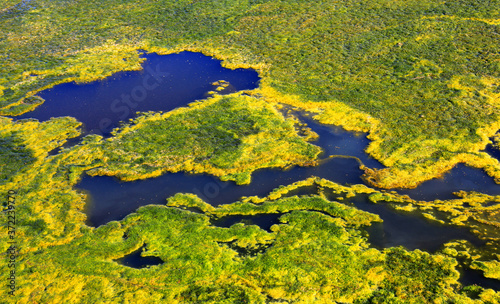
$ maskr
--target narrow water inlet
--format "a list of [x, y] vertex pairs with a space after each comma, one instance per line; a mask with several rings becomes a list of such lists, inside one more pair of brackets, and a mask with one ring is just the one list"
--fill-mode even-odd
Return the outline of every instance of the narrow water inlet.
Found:
[[211, 224], [218, 227], [228, 228], [235, 224], [239, 223], [243, 223], [247, 225], [257, 225], [262, 229], [271, 232], [270, 227], [275, 224], [279, 224], [279, 218], [284, 214], [280, 213], [271, 213], [269, 214], [261, 214], [241, 216], [225, 216], [215, 220], [211, 220]]
[[152, 256], [140, 256], [146, 246], [144, 244], [142, 247], [135, 251], [119, 259], [115, 260], [118, 263], [128, 267], [135, 268], [139, 269], [144, 268], [151, 266], [155, 266], [164, 263], [160, 258]]
[[438, 199], [443, 200], [458, 199], [452, 192], [467, 191], [473, 191], [491, 195], [500, 195], [500, 185], [495, 183], [494, 179], [486, 174], [483, 170], [469, 167], [463, 164], [457, 164], [451, 171], [444, 175], [444, 177], [430, 180], [423, 183], [414, 189], [397, 190], [398, 193], [409, 195], [412, 199], [430, 201]]

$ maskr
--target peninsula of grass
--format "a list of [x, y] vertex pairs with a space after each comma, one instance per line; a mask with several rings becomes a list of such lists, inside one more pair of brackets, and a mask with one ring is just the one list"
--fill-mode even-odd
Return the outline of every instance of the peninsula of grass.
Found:
[[233, 180], [239, 184], [246, 184], [250, 182], [250, 173], [260, 168], [279, 167], [287, 167], [295, 165], [315, 165], [320, 148], [306, 142], [306, 138], [300, 137], [295, 129], [294, 121], [284, 119], [282, 115], [270, 105], [263, 101], [252, 97], [236, 94], [225, 96], [217, 95], [204, 101], [163, 114], [157, 113], [148, 113], [140, 116], [129, 124], [116, 131], [114, 136], [104, 142], [102, 147], [104, 154], [104, 165], [89, 172], [91, 174], [116, 176], [127, 181], [158, 176], [166, 172], [186, 171], [196, 173], [206, 173], [219, 176], [224, 180]]

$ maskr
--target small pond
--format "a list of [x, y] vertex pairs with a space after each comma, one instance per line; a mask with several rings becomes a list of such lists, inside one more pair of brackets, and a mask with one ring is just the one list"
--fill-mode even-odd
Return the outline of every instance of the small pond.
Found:
[[142, 247], [135, 251], [121, 258], [116, 260], [116, 262], [125, 266], [139, 269], [162, 264], [164, 262], [160, 258], [153, 256], [140, 256], [146, 246], [142, 246]]
[[257, 88], [259, 78], [256, 71], [245, 69], [230, 70], [222, 67], [219, 61], [198, 53], [186, 52], [164, 56], [153, 53], [141, 55], [146, 59], [143, 63], [143, 69], [139, 71], [120, 72], [102, 80], [84, 84], [68, 83], [61, 84], [37, 94], [47, 101], [31, 112], [26, 113], [15, 118], [35, 118], [43, 122], [53, 117], [72, 116], [84, 124], [84, 133], [93, 133], [108, 136], [111, 130], [119, 125], [119, 121], [126, 121], [135, 116], [135, 112], [158, 111], [167, 112], [177, 107], [184, 106], [193, 101], [207, 97], [207, 93], [215, 88], [212, 83], [219, 80], [227, 80], [230, 84], [222, 93], [229, 93], [237, 91]]

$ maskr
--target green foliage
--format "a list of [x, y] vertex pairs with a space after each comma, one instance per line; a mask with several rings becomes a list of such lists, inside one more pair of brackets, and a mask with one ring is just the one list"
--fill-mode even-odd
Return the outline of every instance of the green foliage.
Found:
[[26, 148], [23, 144], [21, 140], [13, 135], [6, 135], [1, 137], [0, 138], [0, 147], [1, 151], [0, 156], [0, 183], [4, 183], [7, 179], [28, 166], [32, 164], [36, 160], [33, 156], [33, 152]]
[[453, 267], [458, 263], [453, 259], [437, 255], [432, 255], [418, 250], [409, 252], [400, 247], [398, 248], [391, 248], [386, 251], [385, 263], [387, 269], [390, 274], [382, 284], [382, 291], [375, 293], [373, 303], [390, 303], [390, 299], [397, 299], [406, 303], [427, 303], [438, 300], [447, 301], [450, 294], [453, 294], [453, 289], [449, 284], [458, 279], [459, 274]]
[[[187, 290], [181, 293], [180, 297], [184, 303], [210, 303], [214, 304], [225, 303], [252, 303], [248, 295], [249, 291], [242, 288], [237, 288], [239, 286], [227, 285], [217, 286], [192, 286]], [[260, 303], [264, 303], [263, 301], [259, 301]]]
[[[317, 196], [306, 197], [292, 197], [265, 203], [285, 205], [287, 200], [293, 200], [304, 209], [289, 212], [280, 217], [280, 223], [272, 227], [272, 232], [267, 232], [254, 225], [237, 224], [227, 228], [213, 227], [209, 220], [221, 207], [215, 208], [208, 214], [200, 214], [171, 207], [153, 205], [142, 207], [119, 222], [111, 222], [96, 229], [87, 230], [69, 242], [33, 252], [24, 252], [19, 261], [25, 266], [19, 270], [19, 300], [45, 303], [57, 301], [69, 303], [93, 300], [102, 303], [112, 303], [118, 297], [122, 300], [133, 297], [135, 303], [147, 303], [157, 298], [170, 303], [264, 303], [271, 299], [275, 301], [303, 301], [312, 303], [325, 301], [387, 303], [390, 298], [412, 303], [423, 303], [437, 298], [456, 299], [464, 295], [455, 293], [453, 286], [458, 284], [455, 259], [418, 251], [410, 252], [398, 247], [381, 251], [369, 247], [357, 221], [360, 212], [370, 219], [362, 224], [369, 225], [376, 216], [323, 199], [324, 203], [347, 211], [339, 217], [306, 210]], [[116, 260], [141, 247], [147, 243], [143, 256], [158, 256], [165, 262], [161, 265], [138, 269], [122, 266]], [[251, 249], [256, 247], [265, 249], [255, 255], [242, 255], [237, 248]], [[194, 202], [190, 196], [176, 195], [171, 201]], [[32, 291], [49, 285], [50, 293], [37, 293]], [[239, 202], [222, 208], [225, 209], [238, 208]], [[70, 283], [74, 288], [66, 288]], [[61, 284], [62, 280], [69, 284]]]
[[[256, 97], [222, 96], [184, 110], [163, 114], [145, 114], [104, 142], [99, 136], [89, 136], [79, 145], [51, 157], [47, 153], [78, 134], [79, 123], [68, 117], [45, 122], [0, 120], [0, 193], [16, 189], [19, 243], [21, 250], [18, 263], [19, 292], [14, 300], [20, 303], [181, 303], [350, 302], [394, 303], [413, 302], [498, 303], [498, 293], [471, 287], [456, 291], [455, 259], [399, 248], [382, 251], [371, 249], [360, 231], [376, 217], [328, 200], [323, 196], [281, 198], [285, 189], [276, 190], [269, 198], [250, 200], [212, 209], [196, 198], [177, 195], [169, 201], [170, 206], [145, 206], [123, 220], [94, 229], [84, 226], [84, 195], [72, 189], [85, 169], [130, 179], [155, 176], [167, 171], [183, 170], [209, 173], [246, 184], [255, 169], [312, 163], [320, 151], [297, 135], [292, 124], [263, 103], [280, 102], [298, 105], [320, 114], [318, 118], [371, 132], [370, 153], [391, 168], [367, 172], [371, 181], [385, 187], [412, 186], [438, 175], [460, 161], [485, 169], [489, 174], [500, 178], [498, 162], [479, 152], [499, 127], [499, 0], [416, 1], [365, 0], [333, 1], [168, 1], [73, 1], [35, 0], [28, 2], [0, 0], [0, 113], [14, 115], [33, 109], [40, 101], [33, 95], [60, 82], [96, 80], [118, 71], [140, 69], [139, 49], [167, 53], [187, 49], [213, 54], [232, 67], [257, 67], [262, 78], [260, 91], [251, 93]], [[454, 223], [463, 223], [470, 215], [477, 223], [466, 222], [493, 241], [488, 244], [493, 249], [499, 208], [484, 206], [491, 198], [471, 195], [455, 201], [416, 202], [378, 191], [372, 198], [397, 203], [407, 203], [446, 212]], [[270, 233], [253, 226], [238, 224], [226, 229], [209, 225], [212, 216], [263, 213], [288, 211]], [[113, 262], [145, 244], [145, 254], [162, 258], [165, 264], [136, 271]], [[374, 189], [346, 188], [321, 180], [316, 184], [347, 196], [357, 193], [376, 193]], [[479, 261], [472, 264], [498, 278], [498, 262]], [[235, 249], [268, 248], [254, 256], [241, 255]], [[205, 214], [197, 214], [173, 208], [185, 204], [200, 208]], [[6, 259], [0, 259], [2, 281], [6, 281]], [[6, 234], [0, 234], [3, 253], [7, 249]]]
[[[459, 153], [476, 152], [488, 142], [477, 131], [498, 121], [498, 97], [495, 92], [500, 76], [499, 55], [498, 19], [477, 19], [476, 18], [498, 18], [498, 8], [491, 8], [492, 3], [476, 1], [463, 1], [452, 4], [405, 2], [404, 8], [395, 2], [375, 1], [351, 1], [346, 4], [318, 2], [304, 6], [295, 2], [282, 1], [260, 7], [253, 11], [254, 16], [245, 18], [235, 29], [242, 34], [221, 37], [218, 41], [240, 48], [249, 49], [256, 59], [272, 63], [268, 72], [270, 85], [284, 94], [298, 94], [304, 101], [313, 100], [318, 108], [327, 108], [330, 101], [339, 101], [380, 121], [381, 125], [371, 129], [376, 143], [369, 151], [386, 165], [413, 173], [417, 169], [430, 167], [438, 160], [450, 160]], [[372, 181], [386, 187], [414, 185], [410, 179], [393, 174], [393, 183], [381, 179]], [[424, 177], [413, 177], [419, 181], [437, 176], [438, 172], [433, 172]], [[453, 85], [457, 77], [468, 84], [461, 87]], [[486, 78], [492, 78], [491, 87], [483, 82]], [[280, 10], [278, 18], [269, 13]], [[279, 22], [282, 17], [288, 22]], [[499, 7], [498, 1], [492, 1]]]
[[[500, 3], [496, 0], [427, 1], [389, 1], [381, 0], [337, 2], [313, 2], [289, 0], [273, 1], [159, 1], [143, 3], [139, 6], [129, 1], [118, 3], [114, 0], [83, 2], [61, 5], [58, 1], [38, 0], [36, 4], [20, 6], [0, 16], [0, 34], [7, 38], [1, 41], [0, 90], [0, 107], [8, 107], [29, 95], [61, 82], [95, 80], [120, 70], [140, 69], [137, 50], [142, 48], [166, 53], [186, 49], [198, 50], [224, 58], [229, 66], [256, 66], [263, 77], [262, 87], [271, 87], [286, 95], [296, 94], [303, 102], [314, 101], [307, 106], [320, 112], [334, 110], [336, 101], [372, 121], [357, 120], [353, 125], [371, 131], [374, 143], [368, 151], [391, 169], [369, 173], [368, 180], [382, 187], [412, 187], [423, 181], [438, 176], [460, 161], [487, 169], [488, 173], [500, 179], [500, 167], [484, 154], [476, 155], [487, 143], [487, 138], [496, 132], [499, 111], [497, 90], [500, 75], [498, 21]], [[216, 165], [227, 166], [229, 158], [222, 157]], [[101, 23], [101, 16], [108, 16], [106, 22]], [[228, 137], [224, 141], [231, 145]]]
[[38, 234], [42, 233], [46, 230], [47, 226], [46, 222], [42, 219], [38, 219], [27, 223], [26, 225], [30, 227], [32, 229], [33, 233], [34, 234]]
[[[2, 179], [0, 183], [0, 192], [3, 198], [7, 197], [8, 191], [14, 191], [18, 246], [25, 248], [39, 248], [66, 241], [80, 234], [80, 228], [84, 226], [84, 220], [85, 216], [82, 212], [85, 204], [84, 196], [76, 192], [72, 187], [77, 181], [82, 172], [98, 162], [99, 153], [95, 149], [95, 141], [88, 139], [85, 147], [80, 146], [71, 150], [64, 150], [56, 156], [49, 156], [48, 153], [64, 144], [67, 139], [79, 135], [78, 128], [80, 124], [74, 118], [62, 117], [41, 123], [31, 120], [14, 121], [4, 118], [0, 119], [0, 133], [1, 147], [0, 160]], [[1, 250], [6, 250], [8, 242], [2, 242]], [[5, 240], [7, 234], [0, 234], [0, 239]], [[8, 221], [5, 215], [4, 220]]]
[[323, 212], [332, 216], [344, 219], [348, 223], [352, 225], [368, 225], [374, 221], [381, 221], [380, 217], [352, 208], [351, 208], [339, 203], [331, 202], [322, 197], [316, 196], [310, 197], [289, 197], [273, 201], [269, 201], [256, 205], [246, 202], [235, 203], [228, 205], [224, 205], [210, 212], [211, 213], [219, 217], [229, 215], [253, 215], [261, 213], [284, 213], [296, 210], [306, 210]]
[[[269, 86], [286, 95], [297, 94], [304, 101], [314, 101], [317, 110], [331, 109], [332, 102], [339, 102], [378, 121], [381, 125], [358, 121], [358, 127], [371, 129], [374, 142], [369, 152], [392, 169], [379, 174], [371, 174], [369, 181], [384, 187], [404, 186], [409, 187], [436, 176], [461, 161], [489, 168], [489, 173], [500, 179], [500, 168], [482, 153], [483, 163], [479, 165], [468, 152], [478, 153], [487, 143], [487, 137], [493, 135], [499, 112], [496, 89], [499, 82], [498, 0], [483, 1], [467, 0], [446, 2], [426, 1], [406, 1], [404, 5], [394, 1], [309, 2], [288, 0], [274, 1], [156, 1], [137, 6], [130, 2], [120, 3], [111, 0], [59, 5], [57, 1], [40, 1], [35, 5], [16, 9], [12, 13], [0, 15], [0, 31], [6, 39], [0, 43], [3, 56], [0, 68], [0, 105], [8, 106], [37, 91], [60, 82], [87, 81], [104, 77], [120, 70], [138, 69], [140, 61], [136, 52], [139, 48], [169, 52], [186, 48], [209, 52], [226, 59], [228, 64], [260, 67], [264, 88]], [[404, 175], [410, 172], [417, 172], [413, 181]], [[446, 162], [447, 166], [435, 165], [436, 160]], [[103, 15], [108, 16], [105, 23], [100, 22]], [[219, 165], [228, 165], [222, 159]]]
[[[218, 207], [210, 206], [195, 196], [178, 194], [168, 200], [168, 206], [144, 206], [118, 223], [112, 222], [95, 229], [85, 227], [83, 213], [84, 197], [72, 189], [82, 171], [103, 165], [104, 153], [101, 147], [106, 144], [99, 136], [87, 136], [81, 144], [49, 157], [46, 153], [74, 134], [78, 123], [66, 117], [42, 123], [30, 121], [17, 122], [2, 120], [5, 134], [13, 131], [34, 154], [36, 164], [16, 173], [1, 189], [4, 193], [15, 186], [18, 216], [18, 236], [22, 250], [17, 263], [22, 266], [17, 273], [19, 290], [15, 301], [49, 303], [53, 302], [76, 303], [87, 302], [116, 303], [116, 299], [138, 303], [165, 301], [172, 303], [242, 303], [264, 303], [268, 300], [319, 302], [323, 301], [388, 303], [412, 298], [417, 303], [436, 298], [463, 300], [470, 294], [486, 302], [499, 296], [487, 290], [478, 291], [480, 295], [453, 289], [457, 284], [456, 260], [437, 254], [433, 255], [417, 251], [409, 252], [401, 248], [380, 251], [369, 247], [362, 227], [381, 219], [377, 216], [325, 198], [325, 193], [329, 190], [341, 197], [347, 198], [357, 193], [380, 193], [365, 186], [344, 187], [323, 179], [313, 178], [274, 190], [267, 198], [249, 198], [244, 201]], [[210, 219], [230, 215], [247, 215], [283, 212], [278, 223], [267, 232], [254, 225], [237, 224], [227, 228], [211, 226]], [[122, 266], [115, 261], [145, 245], [143, 256], [158, 256], [166, 263], [140, 270]], [[299, 197], [286, 194], [298, 188], [316, 184], [319, 194]], [[394, 194], [385, 193], [380, 199], [402, 203], [407, 201]], [[182, 206], [199, 208], [200, 214], [178, 209]], [[473, 204], [474, 196], [463, 194], [464, 199]], [[5, 260], [1, 260], [0, 269], [6, 269]], [[132, 131], [125, 126], [123, 133]], [[45, 293], [35, 292], [44, 289]]]
[[116, 175], [125, 180], [131, 180], [159, 175], [165, 171], [175, 172], [180, 170], [191, 171], [198, 173], [209, 173], [220, 176], [225, 180], [231, 179], [241, 184], [250, 182], [250, 173], [257, 169], [267, 167], [283, 167], [298, 164], [312, 164], [320, 152], [319, 148], [308, 143], [296, 133], [292, 121], [286, 120], [274, 109], [260, 100], [247, 96], [232, 95], [228, 96], [216, 96], [198, 104], [161, 115], [151, 113], [138, 117], [133, 123], [116, 132], [116, 136], [106, 141], [103, 147], [107, 164], [91, 172], [93, 174]]
[[20, 0], [1, 0], [0, 3], [0, 12], [4, 12], [16, 4], [20, 3], [22, 1]]

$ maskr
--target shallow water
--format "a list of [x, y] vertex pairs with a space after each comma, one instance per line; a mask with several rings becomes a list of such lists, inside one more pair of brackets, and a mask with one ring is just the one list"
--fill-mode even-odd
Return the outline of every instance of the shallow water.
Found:
[[474, 269], [466, 268], [468, 269], [460, 269], [461, 276], [460, 277], [459, 282], [463, 284], [464, 286], [469, 285], [478, 285], [484, 288], [494, 289], [492, 290], [500, 291], [500, 281], [498, 280], [484, 277], [483, 271]]
[[485, 149], [484, 152], [488, 153], [489, 155], [498, 160], [500, 160], [500, 150], [494, 148], [492, 144], [488, 144]]
[[412, 199], [429, 201], [437, 199], [445, 200], [458, 198], [453, 193], [461, 190], [466, 191], [474, 191], [494, 195], [500, 195], [500, 185], [496, 184], [493, 178], [489, 176], [483, 171], [479, 169], [469, 167], [462, 164], [459, 164], [446, 174], [445, 174], [443, 178], [439, 178], [427, 181], [423, 183], [415, 189], [407, 190], [398, 190], [397, 192], [401, 194], [408, 194]]
[[444, 225], [437, 222], [427, 220], [422, 215], [412, 212], [396, 211], [382, 201], [376, 204], [369, 201], [367, 195], [359, 195], [350, 200], [358, 209], [372, 213], [378, 214], [383, 221], [382, 223], [373, 223], [367, 230], [369, 234], [368, 241], [376, 248], [384, 248], [402, 246], [410, 250], [419, 249], [431, 252], [435, 252], [444, 244], [450, 241], [458, 239], [467, 240], [477, 246], [483, 245], [484, 242], [466, 228]]

